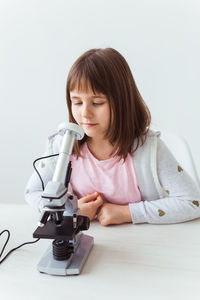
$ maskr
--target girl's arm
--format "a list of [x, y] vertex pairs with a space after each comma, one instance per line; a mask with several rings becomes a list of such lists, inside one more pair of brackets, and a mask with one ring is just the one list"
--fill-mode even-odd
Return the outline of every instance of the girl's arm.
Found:
[[[40, 212], [43, 206], [42, 205], [42, 200], [41, 195], [43, 191], [41, 182], [37, 173], [34, 171], [27, 184], [25, 190], [25, 199], [28, 204], [36, 210]], [[44, 184], [44, 186], [52, 179], [53, 175], [53, 173], [48, 161], [50, 159], [45, 159], [40, 161], [36, 166], [43, 180]]]
[[[27, 184], [25, 190], [25, 199], [28, 203], [31, 206], [38, 211], [41, 212], [43, 205], [41, 196], [43, 191], [41, 181], [36, 171], [34, 171]], [[57, 156], [49, 158], [43, 159], [36, 163], [36, 167], [40, 174], [42, 178], [44, 183], [44, 188], [48, 182], [48, 181], [52, 180], [53, 175], [57, 160]], [[45, 152], [43, 156], [47, 156], [51, 155], [56, 154], [58, 153], [60, 148], [61, 138], [59, 135], [53, 134], [53, 135], [49, 137], [47, 141], [46, 146]]]
[[129, 204], [133, 223], [147, 223], [158, 224], [177, 223], [191, 220], [200, 217], [200, 192], [193, 180], [181, 166], [173, 156], [164, 143], [158, 138], [157, 155], [157, 167], [158, 177], [163, 188], [166, 192], [167, 196], [160, 199], [153, 199], [150, 201], [142, 201], [137, 203]]

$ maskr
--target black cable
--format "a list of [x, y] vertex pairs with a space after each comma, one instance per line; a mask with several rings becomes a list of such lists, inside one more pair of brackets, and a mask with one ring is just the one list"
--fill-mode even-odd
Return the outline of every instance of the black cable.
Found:
[[[7, 253], [5, 257], [1, 260], [0, 260], [0, 264], [3, 263], [4, 260], [14, 251], [25, 245], [30, 244], [32, 244], [37, 242], [41, 239], [39, 237], [37, 240], [30, 242], [26, 242], [18, 246], [19, 247], [14, 248]], [[5, 231], [6, 233], [7, 231], [8, 235], [7, 239], [4, 245], [0, 254], [0, 259], [1, 257], [2, 255], [8, 242], [10, 238], [10, 234], [9, 230], [6, 229], [4, 230], [0, 233], [0, 237]]]
[[54, 155], [44, 156], [46, 157], [41, 157], [37, 159], [33, 162], [33, 166], [39, 177], [41, 181], [43, 192], [44, 190], [44, 183], [40, 174], [35, 165], [36, 162], [42, 159], [44, 159], [49, 158], [54, 156], [58, 156], [60, 154], [52, 154]]
[[[36, 162], [42, 159], [50, 158], [51, 157], [57, 156], [60, 154], [52, 154], [54, 155], [44, 156], [46, 157], [41, 157], [37, 159], [33, 162], [33, 166], [39, 177], [41, 181], [42, 185], [42, 189], [44, 190], [44, 183], [40, 174], [35, 165]], [[6, 254], [4, 258], [0, 260], [0, 264], [3, 263], [4, 260], [14, 251], [25, 245], [30, 244], [32, 244], [37, 242], [41, 239], [39, 237], [37, 240], [30, 242], [26, 242], [22, 244], [17, 247], [12, 249]], [[3, 233], [7, 232], [8, 236], [6, 241], [4, 245], [0, 254], [0, 259], [1, 257], [2, 256], [6, 246], [10, 238], [10, 231], [6, 229], [1, 232], [0, 233], [0, 237]]]

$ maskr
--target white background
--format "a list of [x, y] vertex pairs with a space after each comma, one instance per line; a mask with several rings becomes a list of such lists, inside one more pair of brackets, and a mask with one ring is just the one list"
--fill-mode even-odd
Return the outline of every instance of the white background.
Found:
[[199, 133], [200, 89], [199, 85], [200, 73], [200, 4], [198, 0], [109, 0], [83, 0], [68, 1], [64, 0], [0, 0], [0, 95], [1, 107], [0, 111], [1, 131], [0, 179], [1, 193], [0, 202], [8, 202], [24, 203], [23, 191], [32, 171], [32, 161], [43, 153], [47, 136], [54, 130], [60, 122], [67, 121], [67, 108], [65, 102], [65, 88], [66, 80], [69, 69], [73, 63], [82, 53], [91, 48], [99, 48], [112, 47], [117, 49], [128, 61], [139, 89], [152, 114], [152, 126], [160, 129], [164, 129], [184, 136], [189, 143], [195, 160], [198, 172], [200, 172]]

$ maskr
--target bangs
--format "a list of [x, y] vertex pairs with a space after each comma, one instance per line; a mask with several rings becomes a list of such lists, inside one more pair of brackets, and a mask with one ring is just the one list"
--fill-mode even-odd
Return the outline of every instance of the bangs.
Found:
[[82, 64], [81, 63], [73, 67], [68, 78], [67, 87], [68, 92], [73, 91], [71, 90], [76, 90], [79, 92], [87, 92], [90, 90], [92, 90], [94, 94], [102, 93], [103, 94], [107, 95], [105, 79], [105, 76], [102, 76], [102, 72], [99, 70], [95, 64], [88, 63]]

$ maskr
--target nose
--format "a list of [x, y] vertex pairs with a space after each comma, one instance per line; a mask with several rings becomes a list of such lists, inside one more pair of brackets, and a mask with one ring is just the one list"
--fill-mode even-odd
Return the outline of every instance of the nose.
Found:
[[87, 105], [83, 105], [82, 110], [82, 117], [86, 119], [90, 118], [92, 116], [92, 112], [90, 107], [88, 106], [90, 105], [85, 104]]

